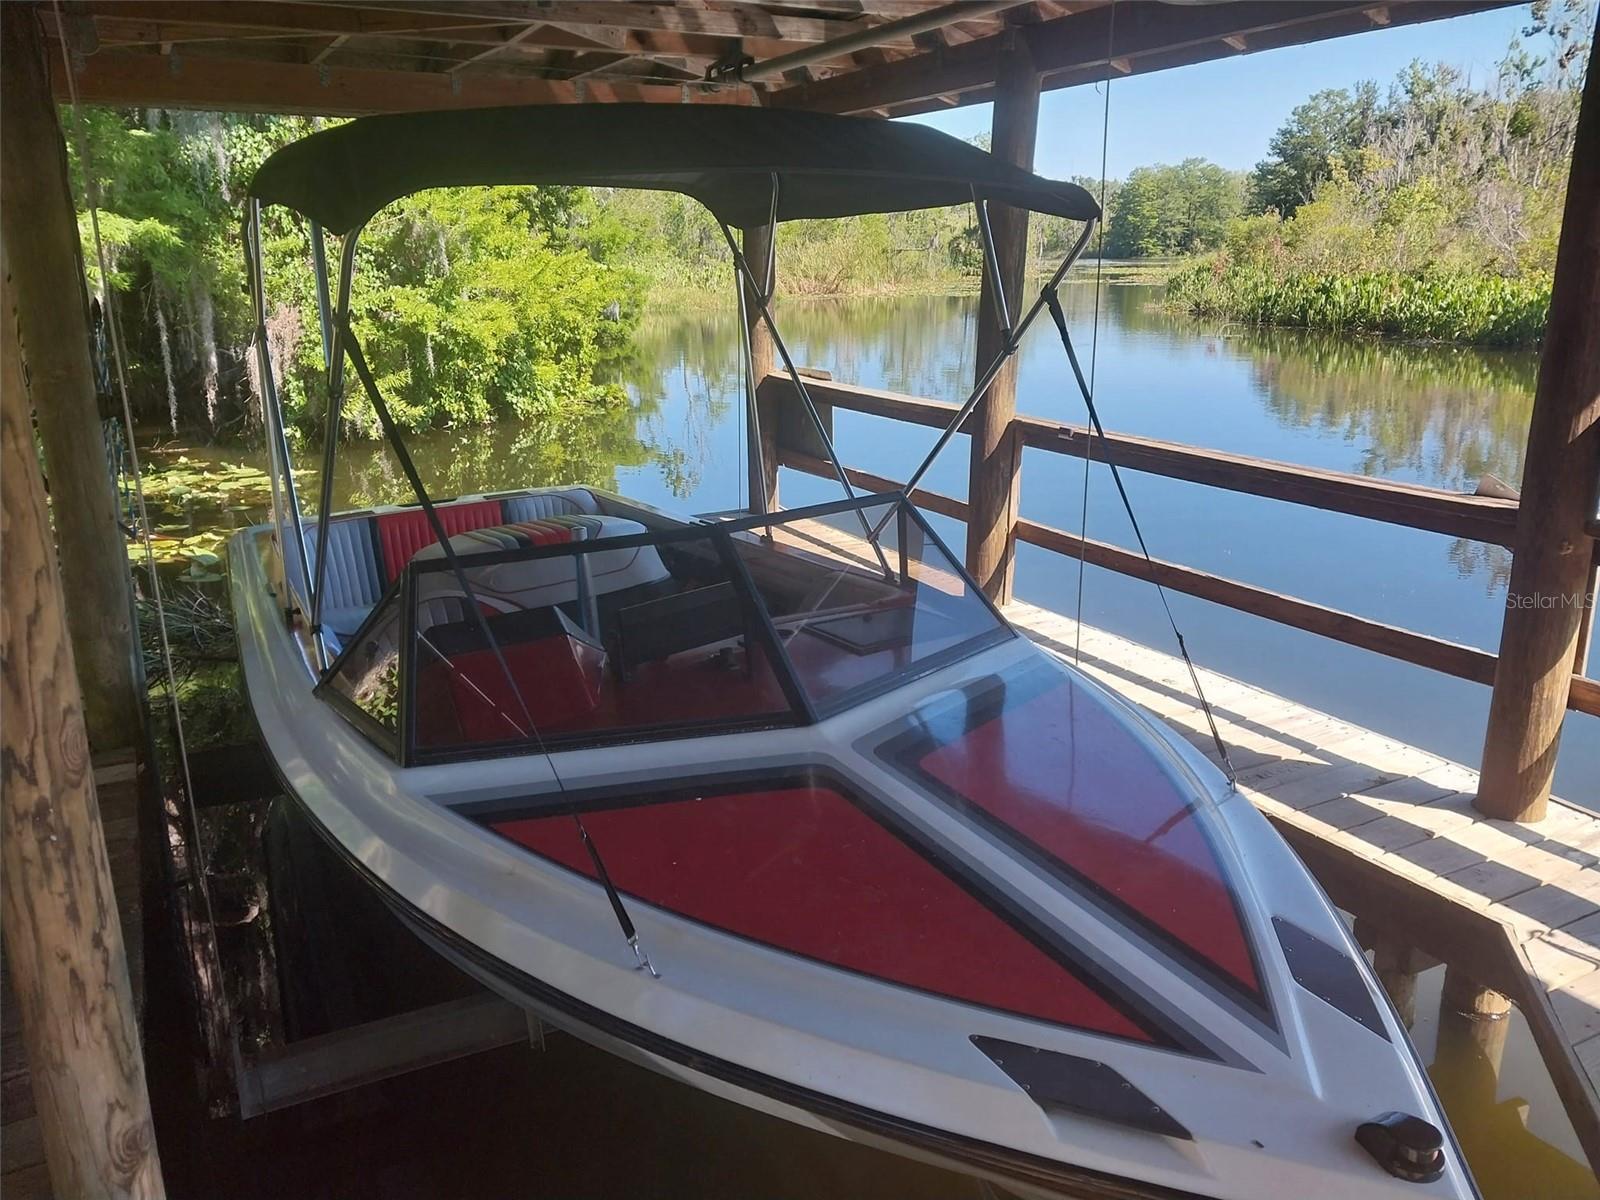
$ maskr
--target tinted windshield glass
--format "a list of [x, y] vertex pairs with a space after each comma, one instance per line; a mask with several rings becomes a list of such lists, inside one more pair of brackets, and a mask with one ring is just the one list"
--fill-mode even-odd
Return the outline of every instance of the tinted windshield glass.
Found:
[[1008, 635], [1006, 629], [910, 506], [897, 502], [882, 502], [798, 519], [779, 514], [770, 524], [750, 525], [736, 543], [760, 598], [771, 617], [799, 683], [820, 713], [830, 712]]
[[569, 515], [481, 529], [451, 538], [456, 566], [437, 544], [424, 546], [328, 675], [324, 691], [375, 740], [401, 741], [406, 763], [800, 723], [827, 715], [1012, 635], [914, 510], [896, 499], [875, 498], [717, 525], [646, 524], [621, 513]]
[[326, 677], [323, 686], [378, 739], [393, 753], [397, 743], [401, 693], [400, 657], [402, 617], [399, 588], [391, 588], [369, 615], [356, 633], [350, 636]]
[[[467, 589], [442, 555], [424, 550], [413, 561], [412, 743], [420, 757], [620, 736], [701, 732], [705, 726], [771, 725], [799, 720], [774, 661], [773, 637], [747, 588], [738, 582], [725, 537], [706, 535], [653, 540], [640, 525], [637, 532], [600, 540], [477, 553], [458, 551]], [[484, 540], [483, 530], [457, 541]], [[476, 618], [468, 608], [467, 590], [478, 610]]]

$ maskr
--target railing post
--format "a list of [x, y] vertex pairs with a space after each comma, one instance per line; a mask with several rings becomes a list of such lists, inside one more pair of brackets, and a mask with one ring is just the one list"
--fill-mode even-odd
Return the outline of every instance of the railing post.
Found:
[[[163, 1190], [130, 980], [85, 732], [82, 698], [63, 616], [63, 585], [50, 535], [50, 513], [40, 476], [8, 278], [0, 283], [0, 515], [5, 550], [0, 562], [0, 707], [0, 879], [4, 879], [0, 922], [53, 1192], [63, 1198], [161, 1197]], [[0, 249], [0, 271], [8, 266], [9, 240]]]
[[[1003, 367], [967, 422], [971, 438], [968, 496], [970, 507], [966, 552], [967, 568], [989, 597], [999, 604], [1011, 600], [1021, 461], [1021, 440], [1013, 425], [1017, 360], [1014, 355]], [[1041, 82], [1024, 39], [1014, 30], [1001, 56], [994, 92], [991, 152], [1004, 161], [1030, 169], [1033, 163]], [[1025, 281], [1028, 213], [995, 203], [990, 218], [999, 275], [1014, 310], [1018, 310]], [[1006, 337], [988, 273], [981, 284], [976, 345], [976, 362], [980, 372], [1000, 350]]]
[[1594, 597], [1587, 595], [1594, 542], [1587, 532], [1600, 462], [1600, 59], [1592, 52], [1575, 139], [1551, 302], [1528, 437], [1515, 546], [1492, 701], [1486, 731], [1476, 808], [1494, 818], [1532, 822], [1545, 815], [1580, 635]]
[[[753, 509], [763, 494], [767, 497], [768, 512], [778, 510], [778, 442], [779, 406], [758, 392], [756, 402], [760, 431], [759, 440], [754, 437], [754, 429], [747, 430], [751, 440], [747, 446], [748, 492]], [[745, 311], [754, 383], [759, 384], [774, 368], [775, 352], [771, 336], [760, 315], [760, 309], [747, 284]], [[776, 227], [768, 225], [743, 229], [742, 234], [743, 252], [753, 271], [759, 275], [767, 261]]]
[[16, 321], [26, 359], [39, 440], [43, 448], [74, 658], [79, 672], [90, 744], [98, 752], [139, 744], [142, 721], [134, 670], [136, 648], [128, 564], [113, 485], [109, 476], [96, 397], [78, 227], [68, 179], [65, 146], [57, 120], [34, 4], [0, 4], [5, 64], [0, 141], [0, 229], [6, 242], [16, 312], [3, 318]]

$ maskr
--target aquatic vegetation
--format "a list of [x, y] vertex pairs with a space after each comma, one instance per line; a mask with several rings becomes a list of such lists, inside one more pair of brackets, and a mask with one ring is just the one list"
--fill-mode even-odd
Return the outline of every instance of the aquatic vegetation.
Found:
[[[164, 462], [159, 456], [147, 454], [141, 470], [143, 493], [152, 524], [150, 531], [150, 554], [164, 579], [191, 584], [219, 583], [224, 577], [223, 553], [227, 539], [236, 529], [264, 520], [271, 504], [271, 485], [267, 474], [259, 468], [225, 462], [193, 461], [185, 454]], [[128, 560], [137, 570], [146, 566], [146, 550], [143, 538], [131, 538], [127, 543]], [[301, 468], [296, 473], [297, 480], [306, 480], [315, 473]], [[136, 525], [136, 514], [131, 508], [124, 516], [130, 526]]]
[[1168, 301], [1194, 314], [1261, 325], [1283, 325], [1342, 332], [1378, 333], [1409, 338], [1499, 346], [1533, 345], [1541, 338], [1548, 315], [1551, 287], [1549, 279], [1516, 279], [1493, 276], [1434, 273], [1366, 272], [1355, 274], [1304, 272], [1281, 274], [1266, 267], [1234, 263], [1218, 258], [1178, 272], [1167, 282]]
[[[191, 507], [258, 510], [270, 505], [271, 481], [264, 470], [244, 465], [205, 461], [195, 463], [183, 454], [171, 462], [149, 461], [142, 463], [142, 484], [147, 505], [171, 511]], [[310, 470], [296, 470], [297, 479], [310, 475]]]

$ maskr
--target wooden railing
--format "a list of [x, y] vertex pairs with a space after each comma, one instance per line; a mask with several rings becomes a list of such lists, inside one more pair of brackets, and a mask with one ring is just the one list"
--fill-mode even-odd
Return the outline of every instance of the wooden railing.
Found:
[[[1047, 452], [1100, 461], [1112, 459], [1123, 468], [1462, 538], [1509, 546], [1516, 528], [1517, 502], [1243, 456], [1113, 432], [1102, 442], [1084, 426], [1019, 415], [1014, 421], [1023, 444]], [[1016, 519], [1017, 540], [1257, 616], [1442, 673], [1488, 685], [1493, 685], [1498, 658], [1488, 651], [1367, 618], [1279, 592], [1160, 559], [1147, 562], [1142, 554], [1025, 518]], [[810, 378], [806, 387], [831, 433], [833, 409], [843, 409], [934, 428], [945, 428], [957, 409], [948, 403]], [[759, 386], [763, 409], [777, 415], [775, 438], [779, 465], [831, 479], [833, 473], [803, 414], [789, 378], [768, 374]], [[1573, 710], [1600, 716], [1600, 681], [1574, 674], [1566, 703]], [[921, 489], [911, 498], [924, 508], [962, 521], [968, 517], [966, 502]], [[847, 466], [852, 486], [871, 491], [900, 490], [901, 483]]]

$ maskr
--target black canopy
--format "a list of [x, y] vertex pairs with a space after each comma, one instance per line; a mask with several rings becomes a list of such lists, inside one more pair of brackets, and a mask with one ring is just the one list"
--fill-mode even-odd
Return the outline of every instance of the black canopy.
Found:
[[249, 193], [263, 202], [289, 206], [339, 235], [358, 227], [386, 204], [414, 192], [438, 186], [560, 184], [674, 190], [694, 197], [734, 228], [764, 225], [770, 213], [772, 172], [781, 175], [779, 219], [822, 218], [938, 207], [970, 202], [974, 196], [1076, 220], [1096, 218], [1100, 210], [1088, 192], [1074, 184], [1047, 180], [996, 159], [983, 150], [930, 128], [884, 120], [738, 106], [597, 103], [440, 111], [369, 117], [309, 136], [272, 154], [256, 173]]

